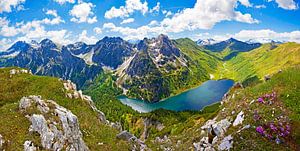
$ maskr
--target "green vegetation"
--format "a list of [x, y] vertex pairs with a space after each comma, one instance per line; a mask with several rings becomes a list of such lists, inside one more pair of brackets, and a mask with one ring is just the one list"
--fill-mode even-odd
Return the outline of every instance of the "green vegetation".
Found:
[[[35, 134], [29, 134], [28, 127], [29, 129], [30, 123], [18, 109], [19, 100], [24, 96], [35, 95], [41, 95], [43, 99], [48, 99], [55, 100], [60, 105], [70, 110], [78, 117], [81, 131], [83, 132], [83, 139], [91, 150], [97, 150], [101, 147], [101, 150], [126, 150], [130, 147], [127, 143], [117, 140], [116, 137], [118, 131], [111, 128], [99, 122], [97, 118], [97, 113], [93, 112], [88, 103], [79, 99], [68, 99], [65, 95], [63, 84], [57, 78], [36, 76], [27, 74], [22, 74], [10, 75], [9, 71], [13, 68], [7, 68], [3, 69], [0, 69], [0, 84], [1, 82], [0, 91], [0, 134], [3, 136], [5, 140], [9, 140], [5, 147], [6, 150], [23, 150], [23, 143], [27, 140], [34, 140], [35, 144], [39, 144], [39, 136]], [[104, 143], [99, 147], [98, 143]]]
[[258, 79], [262, 79], [266, 75], [271, 75], [276, 73], [280, 70], [282, 70], [295, 65], [300, 64], [300, 44], [292, 43], [284, 43], [286, 44], [281, 44], [276, 47], [271, 44], [266, 44], [254, 50], [247, 52], [241, 52], [235, 57], [231, 59], [220, 64], [216, 73], [215, 74], [215, 78], [218, 79], [224, 78], [228, 78], [232, 79], [236, 81], [243, 81], [257, 77]]
[[[228, 133], [228, 134], [233, 133], [235, 138], [234, 145], [234, 150], [244, 150], [246, 146], [248, 150], [299, 150], [300, 146], [300, 133], [299, 129], [300, 123], [300, 104], [299, 100], [300, 96], [300, 65], [292, 68], [287, 69], [280, 73], [275, 74], [269, 81], [258, 84], [254, 86], [250, 86], [245, 89], [237, 90], [231, 93], [235, 93], [235, 97], [233, 98], [222, 107], [227, 109], [225, 112], [219, 113], [219, 119], [232, 116], [231, 114], [234, 110], [236, 114], [243, 110], [245, 115], [245, 120], [242, 125], [250, 124], [252, 126], [250, 128], [245, 130], [240, 133], [234, 133], [242, 127], [230, 127]], [[291, 127], [291, 134], [285, 140], [281, 140], [281, 144], [276, 144], [275, 141], [262, 136], [256, 131], [256, 127], [260, 126], [262, 124], [272, 123], [274, 122], [281, 121], [286, 120], [290, 123]], [[257, 99], [266, 94], [269, 94], [273, 92], [277, 94], [278, 98], [271, 103], [273, 104], [265, 103], [263, 104], [258, 102]], [[256, 100], [251, 104], [249, 103], [253, 100]], [[288, 116], [288, 119], [284, 118]]]

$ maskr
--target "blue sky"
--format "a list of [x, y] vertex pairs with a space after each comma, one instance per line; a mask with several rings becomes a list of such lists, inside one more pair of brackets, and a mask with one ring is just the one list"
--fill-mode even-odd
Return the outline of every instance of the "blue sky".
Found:
[[263, 41], [269, 39], [300, 42], [300, 13], [298, 0], [150, 0], [45, 0], [0, 0], [0, 49], [5, 49], [10, 46], [13, 42], [20, 40], [30, 41], [35, 40], [39, 41], [45, 38], [49, 38], [58, 43], [65, 44], [81, 41], [92, 44], [105, 36], [119, 36], [125, 39], [141, 39], [144, 37], [154, 37], [161, 33], [166, 34], [172, 38], [188, 37], [194, 39], [201, 39], [212, 38], [221, 40], [232, 37], [242, 40], [254, 39], [258, 41]]

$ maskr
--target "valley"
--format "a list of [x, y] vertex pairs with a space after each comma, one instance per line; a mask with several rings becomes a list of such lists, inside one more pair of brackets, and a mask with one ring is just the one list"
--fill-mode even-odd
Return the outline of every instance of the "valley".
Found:
[[[134, 148], [134, 143], [146, 150], [182, 150], [203, 149], [211, 147], [219, 148], [227, 135], [234, 138], [232, 146], [234, 150], [243, 150], [243, 145], [249, 146], [254, 143], [253, 149], [266, 147], [281, 150], [290, 149], [296, 151], [299, 147], [299, 132], [295, 129], [286, 137], [277, 138], [286, 143], [280, 145], [260, 137], [256, 131], [256, 127], [274, 121], [273, 116], [269, 118], [269, 112], [274, 112], [290, 120], [289, 125], [295, 128], [299, 125], [297, 102], [299, 87], [300, 44], [294, 43], [277, 44], [273, 43], [261, 44], [249, 44], [233, 39], [218, 43], [214, 43], [210, 46], [200, 45], [188, 38], [184, 38], [173, 40], [164, 34], [155, 38], [143, 40], [136, 44], [132, 44], [120, 38], [114, 37], [105, 37], [94, 45], [79, 43], [62, 46], [57, 45], [49, 39], [36, 43], [17, 42], [4, 53], [0, 54], [1, 82], [6, 87], [1, 87], [0, 96], [1, 109], [4, 114], [2, 119], [13, 118], [12, 123], [16, 123], [20, 120], [25, 122], [26, 118], [18, 111], [18, 101], [23, 97], [31, 95], [40, 95], [44, 99], [53, 99], [60, 105], [72, 111], [78, 118], [80, 128], [83, 134], [83, 139], [90, 150], [97, 150], [100, 145], [102, 150], [126, 150]], [[27, 129], [30, 125], [27, 120], [26, 126], [14, 124], [18, 134], [8, 133], [9, 123], [2, 125], [0, 134], [14, 143], [5, 145], [5, 149], [16, 148], [21, 149], [20, 144], [29, 139], [35, 144], [39, 144], [39, 137], [27, 134]], [[77, 89], [85, 95], [91, 96], [96, 108], [104, 115], [108, 122], [103, 122], [103, 115], [99, 117], [83, 99], [70, 99], [61, 88], [63, 84], [57, 78], [61, 78], [62, 81], [70, 80], [77, 84]], [[262, 109], [256, 101], [259, 96], [273, 92], [274, 90], [282, 102], [270, 107], [266, 105]], [[213, 120], [217, 126], [221, 124], [222, 134], [216, 135], [202, 127], [206, 125], [209, 120]], [[14, 66], [28, 69], [34, 74], [23, 74], [11, 75]], [[125, 131], [137, 138], [133, 143], [127, 140], [117, 138]], [[242, 110], [245, 115], [243, 124], [233, 126], [235, 119]], [[258, 112], [267, 122], [253, 121], [254, 112]], [[213, 143], [202, 139], [211, 139], [212, 135], [217, 140]], [[228, 127], [224, 128], [221, 122], [230, 123]], [[247, 141], [240, 142], [239, 137], [247, 138]], [[7, 137], [18, 135], [19, 138]], [[206, 83], [216, 83], [211, 85]]]

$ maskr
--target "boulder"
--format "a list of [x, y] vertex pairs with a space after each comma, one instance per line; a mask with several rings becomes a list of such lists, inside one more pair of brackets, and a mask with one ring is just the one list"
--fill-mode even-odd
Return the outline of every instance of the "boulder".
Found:
[[224, 119], [212, 125], [212, 127], [214, 134], [218, 136], [219, 138], [219, 136], [223, 136], [231, 124], [228, 120], [229, 119]]
[[29, 141], [25, 141], [23, 145], [24, 147], [24, 151], [35, 151], [38, 149], [34, 146], [33, 142]]
[[[82, 134], [79, 128], [78, 118], [70, 111], [63, 107], [58, 105], [57, 103], [51, 100], [44, 100], [39, 96], [31, 96], [27, 97], [23, 97], [20, 102], [19, 107], [26, 115], [26, 110], [29, 108], [38, 109], [40, 112], [28, 114], [25, 116], [29, 118], [31, 125], [29, 129], [30, 132], [36, 132], [40, 135], [42, 147], [47, 150], [72, 150], [89, 151], [88, 147], [85, 144], [82, 138]], [[26, 145], [30, 144], [28, 141]]]
[[129, 141], [133, 139], [136, 139], [136, 137], [132, 134], [126, 131], [123, 131], [117, 135], [117, 138], [122, 140]]
[[233, 123], [233, 126], [238, 126], [236, 125], [242, 124], [242, 123], [244, 120], [244, 113], [242, 110], [237, 116]]
[[218, 147], [218, 150], [222, 150], [220, 151], [226, 150], [230, 150], [232, 148], [233, 142], [233, 137], [230, 135], [228, 136], [223, 139]]

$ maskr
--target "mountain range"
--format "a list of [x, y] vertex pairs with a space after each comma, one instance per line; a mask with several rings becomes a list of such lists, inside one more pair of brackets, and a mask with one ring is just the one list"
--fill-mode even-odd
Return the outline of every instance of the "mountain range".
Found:
[[[159, 35], [158, 37], [150, 39], [146, 38], [134, 44], [117, 37], [106, 37], [98, 41], [96, 44], [90, 45], [80, 42], [63, 46], [56, 44], [49, 39], [45, 39], [38, 43], [34, 41], [28, 43], [20, 41], [15, 43], [6, 51], [0, 53], [0, 67], [16, 66], [30, 69], [34, 74], [58, 77], [72, 80], [81, 88], [87, 87], [92, 84], [95, 79], [104, 72], [111, 72], [116, 78], [115, 82], [119, 88], [123, 89], [123, 94], [133, 98], [137, 98], [153, 102], [155, 102], [170, 96], [177, 94], [182, 91], [194, 87], [211, 78], [211, 74], [221, 69], [220, 64], [237, 56], [241, 53], [246, 52], [260, 48], [264, 44], [256, 43], [250, 43], [244, 42], [231, 38], [225, 41], [217, 42], [212, 39], [195, 42], [187, 38], [183, 39], [172, 40], [165, 35]], [[271, 43], [273, 48], [277, 47], [277, 43]]]

